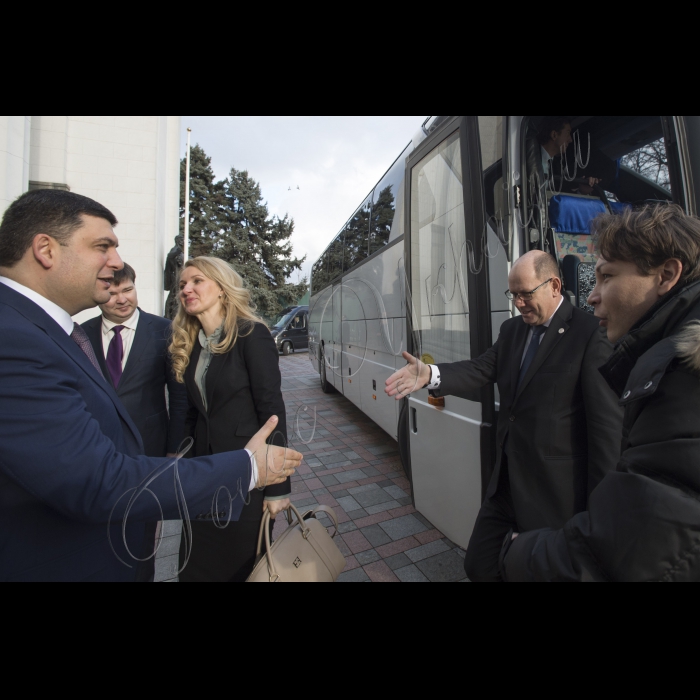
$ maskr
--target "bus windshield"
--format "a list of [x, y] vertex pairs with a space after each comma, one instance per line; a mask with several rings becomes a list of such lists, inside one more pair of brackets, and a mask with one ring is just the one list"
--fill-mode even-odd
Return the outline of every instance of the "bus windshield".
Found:
[[287, 325], [294, 315], [295, 311], [289, 311], [285, 310], [282, 315], [278, 319], [272, 327], [274, 329], [280, 329]]

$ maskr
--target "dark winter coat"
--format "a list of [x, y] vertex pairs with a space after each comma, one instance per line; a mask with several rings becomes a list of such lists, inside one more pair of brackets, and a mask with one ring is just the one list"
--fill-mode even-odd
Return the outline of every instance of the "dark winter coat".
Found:
[[663, 298], [620, 342], [601, 372], [620, 397], [625, 411], [622, 454], [616, 471], [608, 474], [590, 496], [588, 511], [574, 516], [562, 530], [539, 530], [520, 535], [512, 544], [505, 542], [502, 557], [502, 573], [508, 581], [700, 581], [700, 282], [695, 282]]

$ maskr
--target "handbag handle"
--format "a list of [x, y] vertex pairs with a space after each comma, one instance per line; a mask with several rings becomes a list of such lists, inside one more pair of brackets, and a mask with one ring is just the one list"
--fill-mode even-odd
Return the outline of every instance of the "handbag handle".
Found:
[[[274, 566], [271, 554], [271, 546], [269, 526], [270, 515], [270, 511], [266, 510], [264, 514], [259, 534], [256, 555], [256, 559], [260, 555], [262, 547], [262, 538], [264, 534], [266, 549], [266, 556], [268, 564], [268, 569], [270, 578], [270, 582], [276, 582], [279, 578]], [[288, 510], [293, 512], [299, 522], [302, 532], [302, 536], [306, 539], [311, 530], [305, 526], [303, 518], [294, 505], [290, 503]]]
[[338, 533], [338, 523], [336, 515], [332, 508], [324, 505], [319, 505], [311, 512], [311, 516], [315, 516], [318, 511], [323, 512], [329, 515], [332, 520], [335, 529], [334, 533], [331, 537], [332, 540]]

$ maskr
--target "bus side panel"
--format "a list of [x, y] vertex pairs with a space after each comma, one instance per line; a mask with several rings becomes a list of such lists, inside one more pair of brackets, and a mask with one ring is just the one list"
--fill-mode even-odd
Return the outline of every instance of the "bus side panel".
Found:
[[412, 475], [416, 509], [451, 540], [463, 548], [467, 548], [481, 504], [481, 467], [478, 437], [481, 423], [481, 405], [449, 396], [446, 401], [446, 408], [441, 410], [428, 405], [428, 392], [425, 390], [412, 395], [409, 401], [409, 427], [411, 442], [411, 460], [414, 465]]
[[310, 298], [309, 305], [309, 359], [316, 372], [320, 372], [319, 358], [320, 340], [320, 327], [322, 312], [322, 304], [319, 303], [324, 294], [317, 294]]
[[395, 372], [395, 356], [385, 350], [386, 340], [385, 335], [384, 322], [377, 320], [367, 321], [367, 331], [368, 339], [366, 352], [361, 366], [359, 386], [360, 390], [361, 408], [366, 414], [392, 437], [397, 438], [398, 403], [394, 398], [388, 396], [384, 390], [386, 380]]

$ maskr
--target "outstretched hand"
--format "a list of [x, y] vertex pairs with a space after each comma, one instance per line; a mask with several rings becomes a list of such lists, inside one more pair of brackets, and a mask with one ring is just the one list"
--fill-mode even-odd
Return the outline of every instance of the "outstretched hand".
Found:
[[273, 415], [248, 443], [245, 448], [250, 450], [255, 458], [258, 468], [258, 476], [257, 487], [262, 488], [284, 482], [288, 478], [292, 476], [301, 463], [304, 455], [289, 448], [266, 444], [266, 441], [274, 431], [278, 423], [278, 418]]
[[405, 367], [397, 371], [386, 380], [385, 385], [385, 393], [390, 396], [398, 400], [410, 394], [418, 391], [424, 388], [430, 381], [431, 376], [430, 367], [408, 353], [404, 351], [402, 354], [408, 363]]

